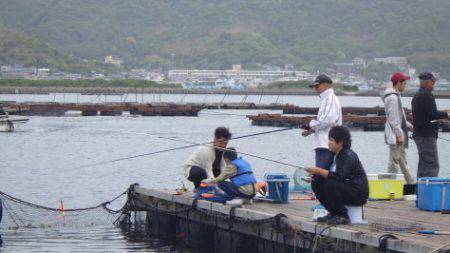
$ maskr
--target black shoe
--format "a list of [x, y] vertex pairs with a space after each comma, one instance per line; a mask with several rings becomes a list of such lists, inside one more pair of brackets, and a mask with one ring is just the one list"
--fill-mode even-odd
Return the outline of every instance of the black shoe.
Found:
[[334, 216], [325, 221], [327, 224], [334, 225], [345, 225], [350, 224], [350, 221], [348, 217], [336, 216]]
[[325, 222], [329, 219], [333, 217], [333, 214], [332, 216], [329, 212], [328, 214], [322, 217], [319, 217], [315, 220], [318, 222]]

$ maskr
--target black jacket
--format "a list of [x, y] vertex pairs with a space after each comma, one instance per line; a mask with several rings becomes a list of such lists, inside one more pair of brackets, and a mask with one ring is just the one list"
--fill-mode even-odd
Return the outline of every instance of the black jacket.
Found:
[[329, 171], [328, 178], [331, 179], [349, 184], [356, 187], [365, 198], [366, 200], [368, 197], [369, 189], [367, 176], [361, 163], [356, 153], [350, 149], [343, 149], [336, 155], [336, 168], [335, 172]]
[[413, 130], [414, 136], [427, 137], [431, 137], [438, 138], [438, 122], [431, 122], [432, 120], [443, 119], [447, 118], [448, 114], [445, 112], [437, 110], [436, 105], [435, 98], [431, 91], [425, 88], [421, 87], [418, 91], [414, 96], [411, 103], [412, 107], [413, 120], [414, 132]]

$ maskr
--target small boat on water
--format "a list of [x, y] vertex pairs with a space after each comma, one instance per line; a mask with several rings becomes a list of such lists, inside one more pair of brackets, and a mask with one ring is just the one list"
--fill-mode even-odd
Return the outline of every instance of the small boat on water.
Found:
[[14, 123], [25, 123], [30, 119], [21, 117], [19, 118], [16, 117], [12, 118], [8, 116], [10, 115], [7, 114], [5, 115], [0, 115], [0, 132], [13, 132], [14, 130]]

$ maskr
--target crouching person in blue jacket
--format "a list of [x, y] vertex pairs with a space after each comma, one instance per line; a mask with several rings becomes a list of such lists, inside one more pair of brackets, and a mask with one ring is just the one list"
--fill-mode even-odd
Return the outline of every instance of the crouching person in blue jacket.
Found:
[[256, 179], [251, 168], [251, 165], [241, 157], [238, 157], [235, 148], [228, 148], [224, 153], [223, 157], [226, 164], [226, 166], [218, 177], [203, 180], [203, 182], [209, 185], [217, 183], [219, 188], [228, 196], [230, 200], [226, 202], [227, 204], [238, 205], [245, 203], [251, 203], [251, 201], [257, 192]]
[[342, 126], [334, 126], [329, 133], [329, 141], [328, 145], [331, 152], [334, 153], [334, 158], [326, 168], [313, 167], [306, 170], [312, 177], [312, 181], [311, 185], [316, 197], [319, 201], [327, 210], [330, 213], [324, 217], [318, 218], [317, 221], [324, 222], [335, 225], [340, 224], [346, 224], [350, 223], [348, 212], [345, 206], [363, 206], [367, 201], [369, 193], [367, 176], [361, 163], [357, 155], [351, 148], [351, 135], [347, 128]]

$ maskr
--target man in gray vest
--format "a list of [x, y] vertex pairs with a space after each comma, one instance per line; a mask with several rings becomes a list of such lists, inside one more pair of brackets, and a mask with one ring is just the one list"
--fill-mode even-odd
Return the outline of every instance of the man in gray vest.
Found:
[[386, 117], [385, 128], [385, 141], [389, 148], [389, 156], [388, 173], [398, 173], [400, 168], [406, 180], [407, 184], [413, 184], [414, 182], [408, 168], [406, 159], [405, 148], [408, 148], [408, 128], [412, 130], [412, 125], [406, 120], [406, 116], [402, 104], [400, 93], [403, 92], [406, 86], [406, 81], [411, 78], [400, 72], [395, 72], [391, 77], [392, 87], [388, 87], [385, 91], [382, 98], [384, 103]]

